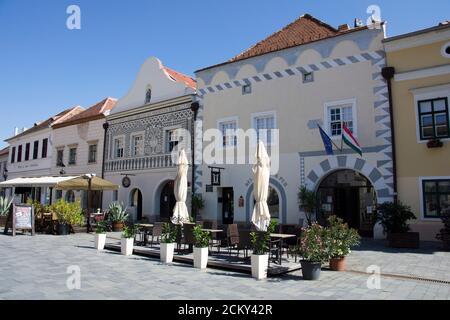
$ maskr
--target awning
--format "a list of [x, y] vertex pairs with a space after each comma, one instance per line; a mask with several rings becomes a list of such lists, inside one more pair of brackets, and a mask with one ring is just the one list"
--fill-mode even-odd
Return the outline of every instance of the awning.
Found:
[[[84, 190], [101, 191], [118, 190], [119, 186], [112, 183], [106, 180], [99, 178], [92, 174], [87, 174], [80, 176], [67, 176], [63, 177], [59, 176], [54, 176], [31, 178], [19, 178], [13, 179], [0, 183], [0, 188], [36, 187], [50, 187], [59, 190]], [[89, 179], [91, 182], [91, 186], [89, 189]]]

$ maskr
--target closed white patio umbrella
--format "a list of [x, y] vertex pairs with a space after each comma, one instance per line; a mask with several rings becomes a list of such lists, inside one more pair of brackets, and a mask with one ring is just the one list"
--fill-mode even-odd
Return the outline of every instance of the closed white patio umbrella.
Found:
[[271, 219], [267, 201], [269, 189], [270, 173], [270, 160], [263, 142], [259, 141], [257, 146], [256, 159], [256, 163], [253, 168], [254, 180], [254, 197], [256, 201], [252, 217], [252, 223], [254, 224], [258, 231], [267, 231]]
[[178, 161], [178, 171], [177, 176], [175, 180], [174, 189], [175, 197], [177, 202], [173, 211], [173, 216], [171, 220], [175, 224], [183, 224], [190, 221], [189, 216], [188, 209], [186, 205], [187, 194], [188, 184], [187, 177], [189, 166], [188, 160], [184, 149], [182, 149], [179, 154]]

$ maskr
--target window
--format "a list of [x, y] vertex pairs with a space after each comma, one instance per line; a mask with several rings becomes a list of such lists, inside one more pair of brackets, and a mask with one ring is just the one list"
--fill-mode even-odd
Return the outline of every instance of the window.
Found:
[[73, 203], [75, 202], [75, 193], [71, 190], [70, 190], [66, 192], [66, 197], [65, 195], [66, 201], [66, 202]]
[[16, 147], [13, 147], [11, 153], [11, 163], [15, 163], [16, 153]]
[[22, 160], [22, 151], [23, 147], [21, 144], [18, 148], [18, 153], [17, 162], [21, 162]]
[[145, 104], [149, 104], [151, 101], [152, 93], [151, 89], [147, 89], [146, 94], [145, 100]]
[[222, 135], [222, 146], [225, 147], [232, 147], [237, 145], [237, 138], [236, 134], [237, 124], [235, 120], [221, 122], [219, 122], [219, 130], [221, 131]]
[[143, 135], [136, 135], [132, 137], [132, 154], [134, 157], [138, 157], [143, 156]]
[[43, 139], [42, 148], [42, 157], [43, 159], [47, 158], [48, 146], [48, 139], [46, 138], [47, 139]]
[[353, 104], [349, 103], [346, 103], [346, 104], [331, 106], [328, 107], [328, 130], [330, 135], [334, 137], [342, 136], [343, 125], [345, 124], [350, 131], [354, 133], [353, 107]]
[[57, 165], [58, 167], [62, 167], [64, 164], [64, 150], [62, 149], [58, 150], [57, 151]]
[[437, 138], [450, 138], [449, 129], [449, 121], [448, 102], [447, 98], [439, 98], [437, 99], [427, 100], [423, 100], [418, 102], [419, 108], [419, 116], [420, 136], [421, 140], [427, 140]]
[[166, 153], [171, 153], [176, 146], [177, 146], [179, 142], [179, 138], [177, 134], [177, 129], [173, 129], [171, 130], [167, 130], [166, 133]]
[[69, 151], [69, 160], [68, 164], [71, 165], [76, 165], [77, 152], [77, 148], [70, 148]]
[[30, 157], [30, 147], [31, 147], [30, 143], [27, 143], [25, 149], [25, 161], [29, 161]]
[[306, 73], [302, 73], [303, 83], [309, 83], [314, 81], [314, 76], [313, 72], [304, 72]]
[[114, 143], [115, 157], [116, 158], [123, 158], [124, 156], [124, 139], [122, 138], [116, 138]]
[[35, 141], [34, 143], [33, 152], [33, 159], [35, 159], [33, 160], [38, 159], [39, 143], [39, 141]]
[[91, 144], [93, 145], [89, 145], [89, 152], [88, 159], [88, 163], [96, 163], [97, 161], [97, 144]]
[[440, 218], [445, 214], [450, 212], [450, 179], [446, 180], [423, 180], [422, 190], [423, 190], [424, 216], [426, 218]]
[[251, 94], [252, 90], [251, 84], [245, 84], [247, 85], [243, 85], [242, 88], [242, 93], [243, 95], [250, 94]]
[[450, 58], [450, 42], [447, 43], [442, 47], [441, 52], [442, 56], [446, 58]]
[[55, 194], [56, 200], [58, 200], [62, 199], [63, 195], [63, 191], [61, 190], [56, 190], [56, 196]]
[[113, 193], [113, 202], [117, 202], [118, 200], [118, 190], [114, 190]]
[[254, 118], [254, 127], [257, 132], [257, 137], [258, 141], [261, 140], [267, 145], [271, 145], [272, 143], [272, 139], [273, 129], [276, 129], [275, 121], [275, 117], [274, 113], [263, 114], [255, 117]]

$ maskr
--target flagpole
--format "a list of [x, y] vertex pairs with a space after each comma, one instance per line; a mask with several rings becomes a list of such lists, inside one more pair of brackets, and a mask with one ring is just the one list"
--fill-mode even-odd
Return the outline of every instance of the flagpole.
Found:
[[[331, 137], [329, 137], [329, 138], [332, 143], [337, 149], [338, 150], [342, 152], [342, 148], [340, 149], [335, 143]], [[318, 123], [316, 123], [318, 128], [321, 129], [326, 133], [321, 127]]]

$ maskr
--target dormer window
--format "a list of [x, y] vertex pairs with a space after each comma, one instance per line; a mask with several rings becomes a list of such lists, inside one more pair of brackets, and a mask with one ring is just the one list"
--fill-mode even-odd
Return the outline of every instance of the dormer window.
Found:
[[146, 94], [145, 100], [145, 104], [149, 104], [151, 100], [152, 93], [151, 89], [147, 89]]

